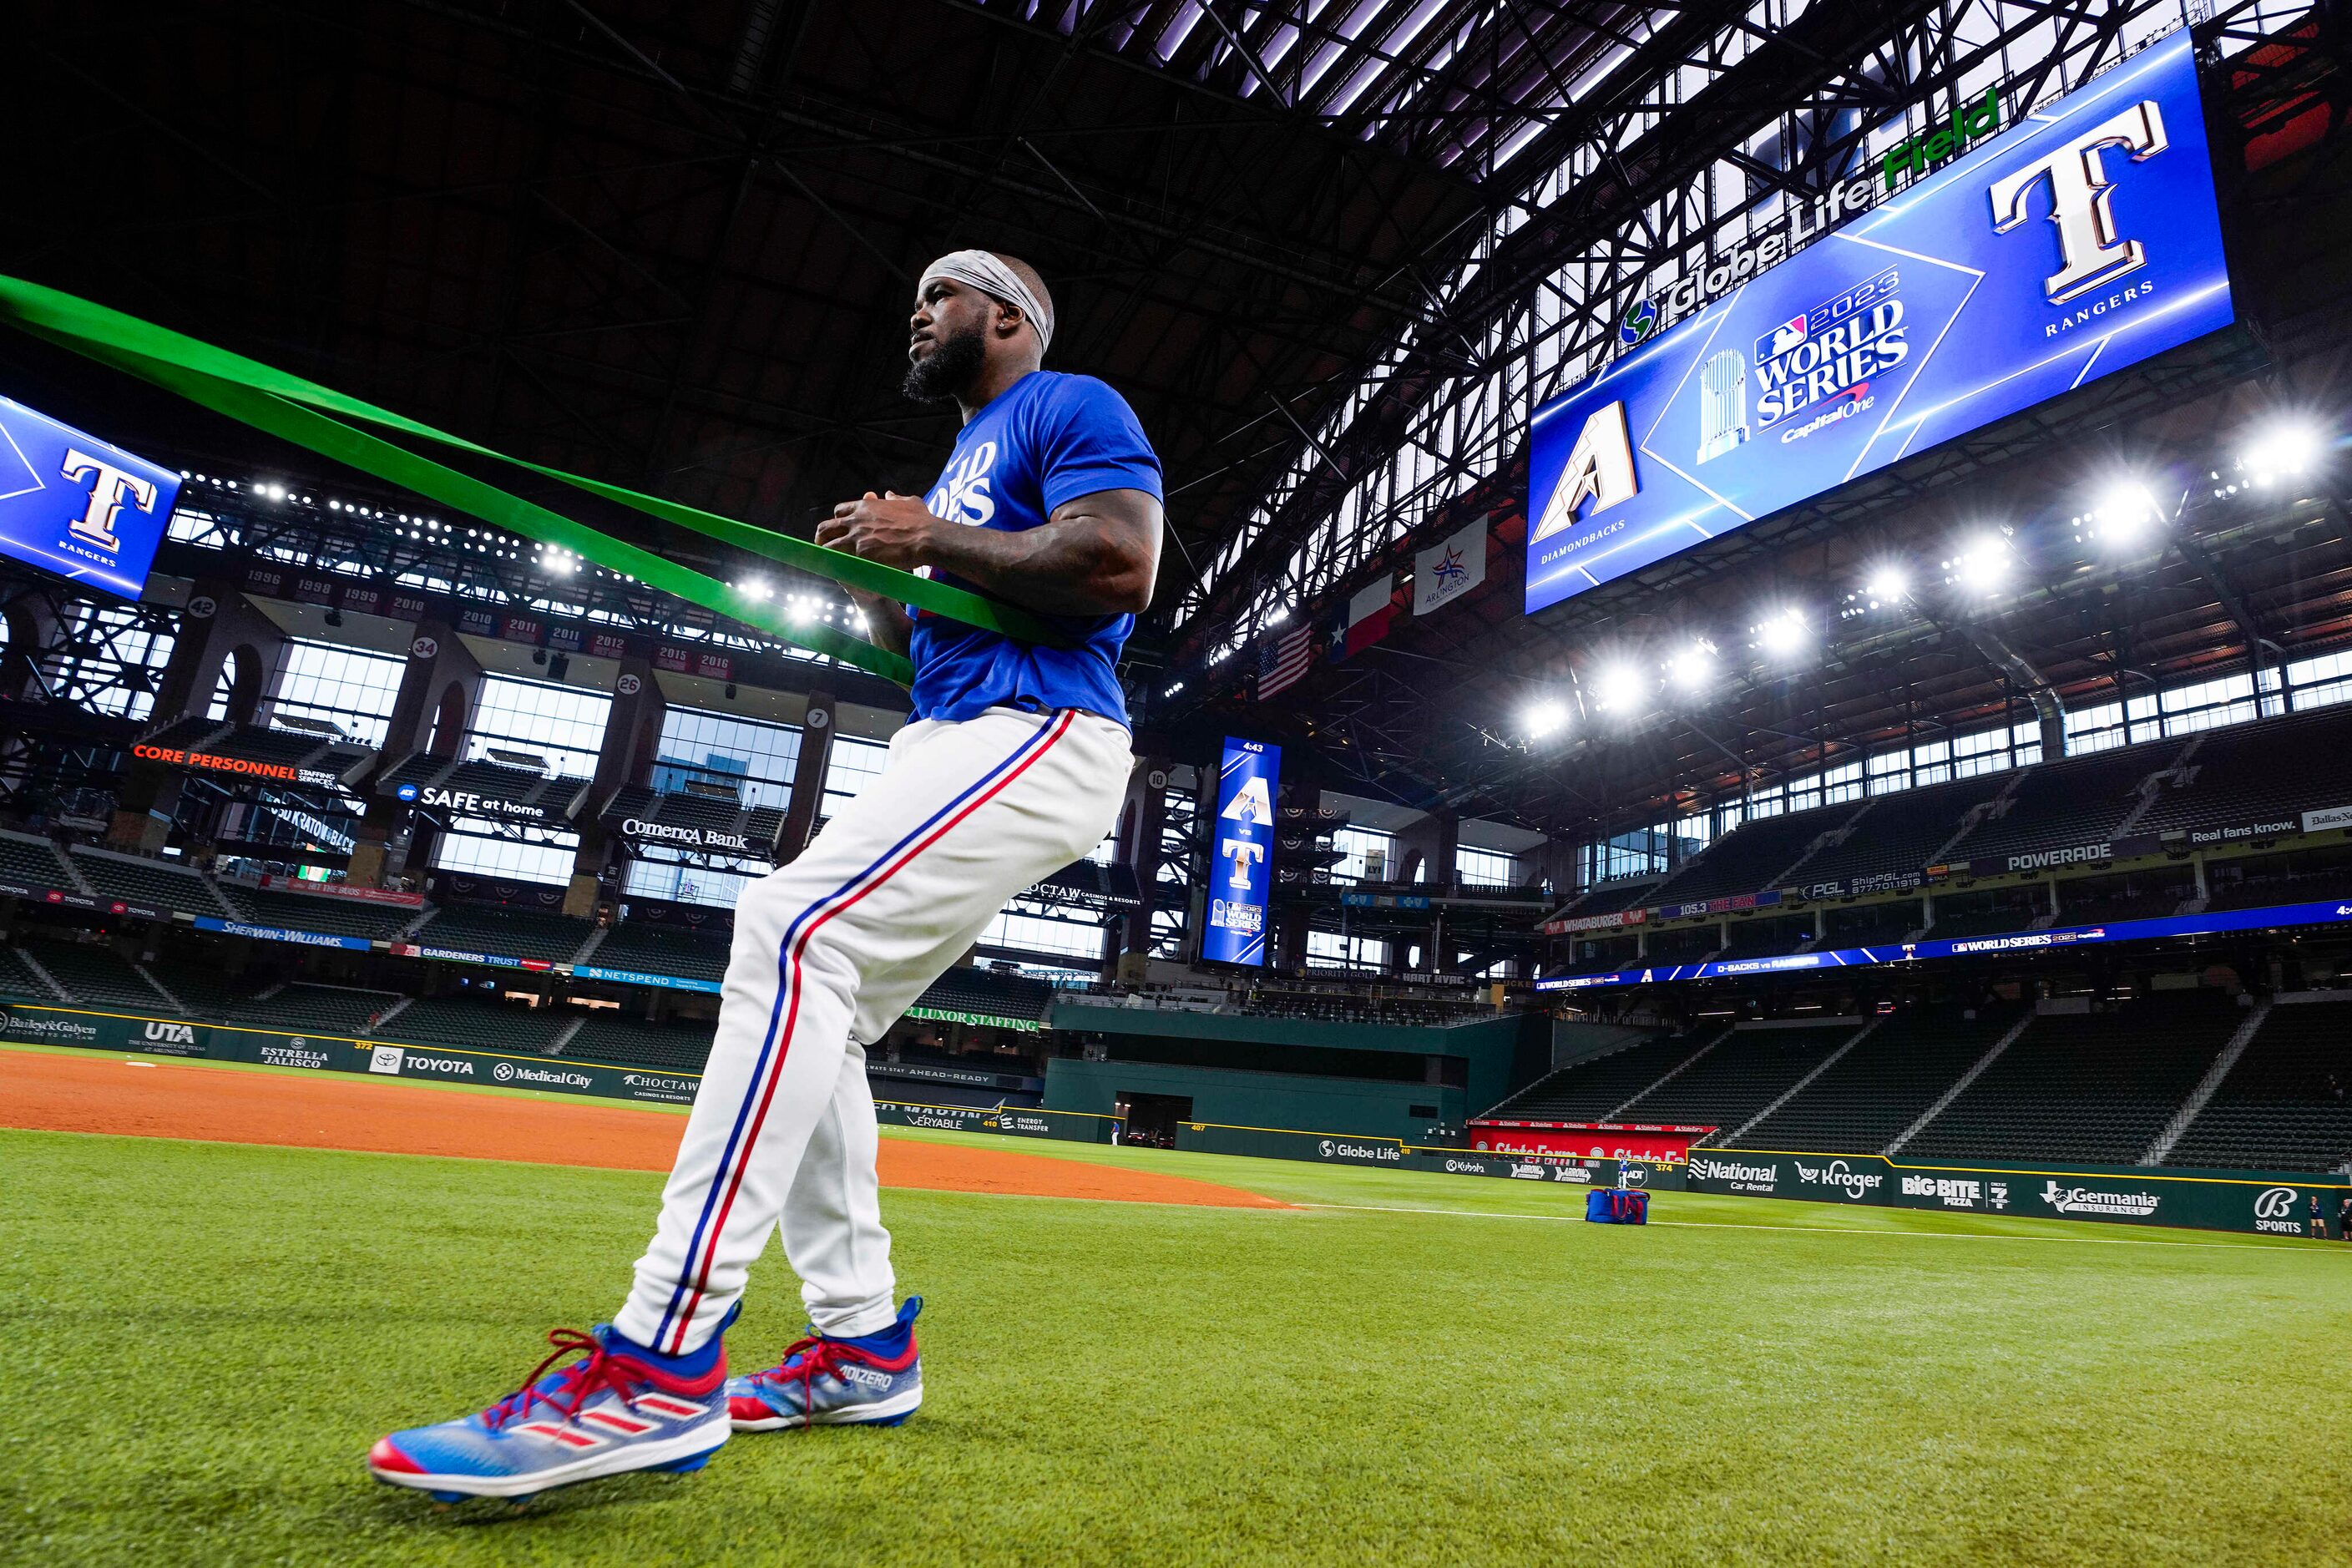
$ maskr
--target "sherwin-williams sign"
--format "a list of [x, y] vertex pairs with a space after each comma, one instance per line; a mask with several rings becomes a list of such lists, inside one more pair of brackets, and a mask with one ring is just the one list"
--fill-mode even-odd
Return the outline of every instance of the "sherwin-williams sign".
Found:
[[1825, 490], [2228, 324], [2234, 319], [2189, 35], [2184, 29], [2001, 133], [1732, 290], [1539, 410], [1533, 419], [1525, 608], [1531, 613], [1739, 528]]
[[1722, 1150], [1693, 1151], [1685, 1176], [1690, 1190], [1978, 1215], [2077, 1219], [2284, 1235], [2303, 1236], [2315, 1194], [2331, 1222], [2351, 1186], [2338, 1173], [2218, 1171], [2112, 1166], [1896, 1162], [1879, 1155]]

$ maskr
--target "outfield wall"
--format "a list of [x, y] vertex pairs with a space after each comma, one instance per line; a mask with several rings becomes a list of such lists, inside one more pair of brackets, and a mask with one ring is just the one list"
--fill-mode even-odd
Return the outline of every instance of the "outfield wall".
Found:
[[2320, 1196], [2331, 1237], [2338, 1205], [2352, 1188], [2341, 1173], [1919, 1160], [1897, 1162], [1882, 1155], [1731, 1149], [1694, 1150], [1685, 1178], [1689, 1190], [1864, 1205], [2304, 1236], [2314, 1194]]
[[[2301, 1235], [2315, 1192], [2330, 1220], [2352, 1184], [2336, 1173], [1888, 1161], [1885, 1156], [1745, 1150], [1694, 1150], [1689, 1167], [1561, 1157], [1505, 1155], [1415, 1145], [1391, 1138], [1202, 1121], [1178, 1124], [1179, 1150], [1349, 1166], [1580, 1184], [1622, 1184], [1872, 1205]], [[523, 1089], [659, 1104], [691, 1104], [699, 1076], [525, 1054], [277, 1031], [10, 1000], [0, 1005], [0, 1040], [404, 1079]], [[887, 1124], [1079, 1142], [1117, 1142], [1118, 1119], [1067, 1110], [945, 1106], [877, 1100], [877, 1119]]]
[[1432, 1124], [1465, 1125], [1468, 1117], [1468, 1096], [1462, 1088], [1420, 1082], [1317, 1076], [1304, 1073], [1129, 1061], [1091, 1061], [1064, 1057], [1048, 1061], [1043, 1103], [1054, 1109], [1111, 1115], [1123, 1093], [1176, 1096], [1190, 1100], [1192, 1113], [1206, 1121], [1274, 1123], [1391, 1139], [1427, 1136]]

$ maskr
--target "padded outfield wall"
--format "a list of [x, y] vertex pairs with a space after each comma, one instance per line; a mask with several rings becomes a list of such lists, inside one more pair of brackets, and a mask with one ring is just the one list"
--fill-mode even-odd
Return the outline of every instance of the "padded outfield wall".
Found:
[[2306, 1236], [2312, 1197], [2317, 1194], [2332, 1237], [2339, 1203], [2352, 1189], [2343, 1173], [2097, 1165], [2082, 1163], [1893, 1160], [1883, 1155], [1732, 1149], [1694, 1150], [1684, 1178], [1689, 1190], [1845, 1205]]
[[[1321, 1163], [1586, 1185], [1616, 1184], [1833, 1203], [2301, 1235], [2312, 1194], [2319, 1194], [2329, 1220], [2352, 1184], [2335, 1173], [1887, 1161], [1883, 1156], [1738, 1150], [1695, 1150], [1688, 1168], [1600, 1160], [1502, 1155], [1419, 1145], [1397, 1138], [1271, 1126], [1192, 1121], [1178, 1124], [1177, 1146], [1183, 1150]], [[691, 1103], [698, 1076], [517, 1053], [270, 1030], [12, 1000], [0, 1004], [0, 1041], [547, 1091], [675, 1106]], [[1118, 1119], [1045, 1108], [943, 1106], [877, 1100], [877, 1115], [886, 1123], [1017, 1137], [1114, 1142]]]

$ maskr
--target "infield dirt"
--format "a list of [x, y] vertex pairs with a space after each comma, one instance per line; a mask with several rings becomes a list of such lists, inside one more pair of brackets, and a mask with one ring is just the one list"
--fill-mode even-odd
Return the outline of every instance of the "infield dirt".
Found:
[[[27, 1129], [654, 1171], [669, 1168], [685, 1122], [677, 1113], [381, 1082], [344, 1075], [309, 1077], [169, 1062], [133, 1061], [113, 1054], [81, 1056], [0, 1049], [0, 1125]], [[1276, 1199], [1208, 1182], [1021, 1152], [886, 1138], [880, 1148], [880, 1177], [887, 1187], [1230, 1207], [1286, 1207]]]

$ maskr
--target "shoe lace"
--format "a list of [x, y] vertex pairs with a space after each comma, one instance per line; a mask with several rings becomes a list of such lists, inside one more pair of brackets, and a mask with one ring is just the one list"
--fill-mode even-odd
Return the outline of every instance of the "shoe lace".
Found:
[[[553, 1349], [526, 1378], [521, 1387], [482, 1413], [484, 1424], [493, 1431], [529, 1414], [535, 1405], [545, 1404], [569, 1422], [593, 1394], [609, 1386], [627, 1396], [630, 1383], [602, 1342], [590, 1334], [569, 1329], [555, 1329], [546, 1336]], [[541, 1388], [541, 1380], [551, 1368], [568, 1355], [584, 1352], [586, 1358], [562, 1369], [552, 1388]]]
[[856, 1353], [851, 1348], [836, 1341], [813, 1334], [789, 1345], [780, 1364], [761, 1375], [763, 1380], [787, 1386], [796, 1380], [802, 1391], [802, 1410], [808, 1411], [814, 1409], [814, 1383], [818, 1376], [836, 1370], [842, 1363]]

